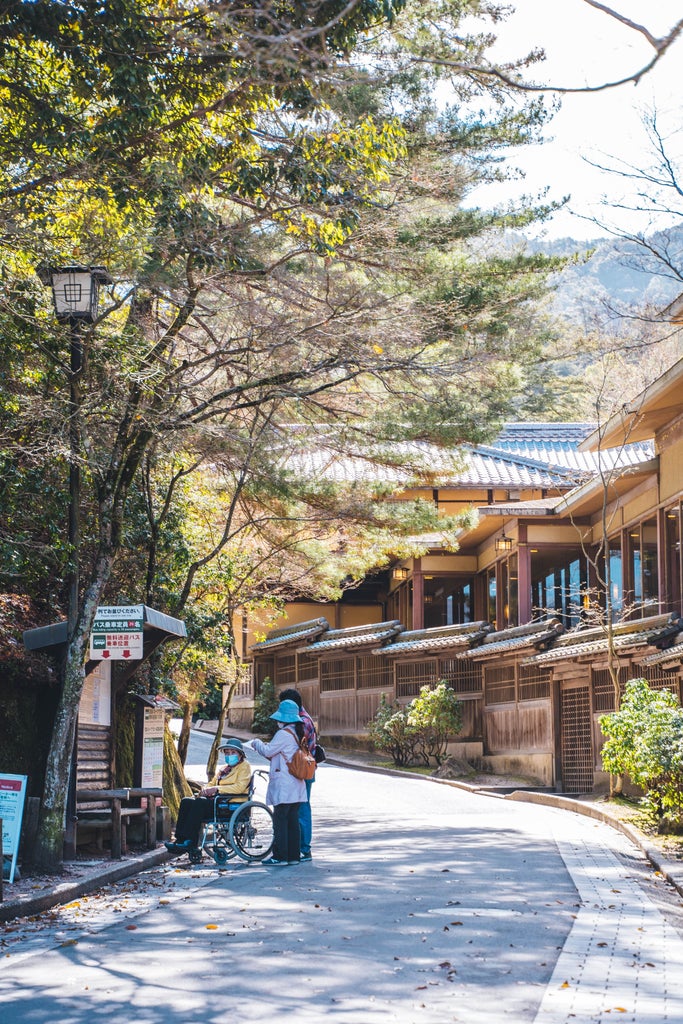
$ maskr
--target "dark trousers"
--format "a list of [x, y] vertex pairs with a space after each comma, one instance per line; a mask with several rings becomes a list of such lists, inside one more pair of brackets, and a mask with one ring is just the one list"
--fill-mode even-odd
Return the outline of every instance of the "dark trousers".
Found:
[[300, 860], [300, 837], [299, 814], [300, 803], [287, 803], [275, 805], [273, 809], [274, 827], [274, 843], [272, 856], [277, 860], [296, 861]]
[[189, 839], [196, 845], [198, 844], [200, 827], [203, 821], [213, 820], [214, 814], [214, 798], [188, 797], [181, 800], [175, 832], [176, 841], [181, 842]]

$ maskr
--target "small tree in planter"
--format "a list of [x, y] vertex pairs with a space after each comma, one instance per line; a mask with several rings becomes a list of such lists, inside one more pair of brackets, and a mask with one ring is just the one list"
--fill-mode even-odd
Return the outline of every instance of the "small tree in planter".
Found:
[[416, 748], [425, 765], [429, 766], [432, 757], [439, 767], [446, 758], [448, 742], [458, 734], [462, 727], [462, 706], [452, 689], [445, 680], [441, 680], [435, 688], [425, 686], [421, 688], [420, 693], [408, 706], [408, 720], [417, 737]]

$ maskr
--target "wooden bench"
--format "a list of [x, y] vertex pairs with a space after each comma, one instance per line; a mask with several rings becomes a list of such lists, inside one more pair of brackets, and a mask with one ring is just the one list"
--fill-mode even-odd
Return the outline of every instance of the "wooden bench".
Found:
[[[162, 790], [157, 788], [127, 788], [123, 789], [78, 789], [76, 793], [76, 820], [74, 829], [96, 830], [100, 836], [105, 831], [111, 831], [111, 857], [118, 860], [127, 850], [127, 828], [131, 820], [139, 818], [145, 822], [145, 844], [148, 849], [153, 849], [156, 845], [157, 819], [157, 799], [162, 796]], [[130, 801], [139, 801], [131, 806]]]

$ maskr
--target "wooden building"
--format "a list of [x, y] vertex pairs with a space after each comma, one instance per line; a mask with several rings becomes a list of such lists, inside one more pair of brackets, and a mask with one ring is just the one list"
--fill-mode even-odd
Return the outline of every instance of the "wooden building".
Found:
[[319, 607], [293, 608], [294, 617], [315, 609], [318, 615], [269, 633], [265, 641], [251, 644], [256, 687], [265, 674], [272, 674], [277, 686], [299, 685], [324, 734], [361, 737], [382, 693], [407, 702], [423, 686], [447, 679], [465, 704], [464, 728], [458, 741], [465, 756], [479, 757], [493, 769], [518, 770], [567, 792], [584, 792], [607, 785], [600, 767], [600, 715], [615, 708], [614, 678], [646, 677], [654, 687], [667, 687], [680, 698], [683, 658], [683, 537], [683, 359], [599, 429], [586, 424], [511, 424], [493, 446], [473, 449], [458, 480], [447, 480], [430, 494], [444, 512], [476, 506], [477, 524], [460, 532], [458, 552], [447, 551], [437, 534], [429, 538], [429, 554], [395, 564], [387, 573], [369, 624], [355, 623], [339, 627], [339, 616]]

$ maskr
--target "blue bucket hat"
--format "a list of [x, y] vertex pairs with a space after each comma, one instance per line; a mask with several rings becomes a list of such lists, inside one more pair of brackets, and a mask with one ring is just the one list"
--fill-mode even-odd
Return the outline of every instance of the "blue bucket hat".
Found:
[[237, 738], [228, 738], [219, 745], [218, 750], [230, 749], [234, 749], [243, 752], [243, 746], [242, 741]]
[[277, 711], [269, 717], [276, 721], [286, 723], [294, 723], [300, 720], [299, 709], [294, 700], [286, 699], [281, 702]]

